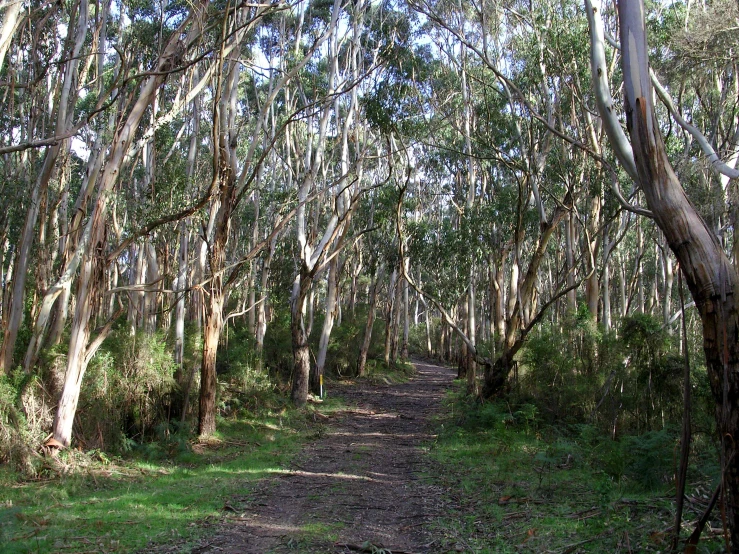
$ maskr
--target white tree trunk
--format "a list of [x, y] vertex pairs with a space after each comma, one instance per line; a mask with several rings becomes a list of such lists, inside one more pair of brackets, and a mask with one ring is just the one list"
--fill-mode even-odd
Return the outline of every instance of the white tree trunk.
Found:
[[[140, 93], [124, 123], [120, 126], [108, 152], [107, 162], [99, 179], [98, 194], [85, 230], [86, 240], [80, 241], [82, 260], [76, 295], [76, 308], [71, 328], [64, 387], [53, 425], [53, 437], [65, 446], [70, 444], [73, 424], [83, 377], [90, 359], [100, 344], [96, 343], [88, 345], [90, 318], [92, 314], [92, 298], [98, 293], [97, 266], [101, 261], [96, 254], [99, 249], [104, 250], [104, 228], [111, 197], [112, 189], [117, 180], [124, 157], [130, 146], [141, 119], [167, 75], [167, 70], [179, 63], [189, 46], [200, 34], [199, 16], [209, 4], [202, 0], [191, 9], [196, 23], [190, 27], [191, 17], [186, 18], [181, 25], [173, 34], [160, 56], [154, 72], [146, 80], [142, 86]], [[189, 25], [190, 29], [185, 39], [181, 36]]]
[[[325, 317], [319, 341], [319, 350], [316, 363], [315, 380], [319, 379], [324, 374], [324, 370], [331, 332], [333, 327], [336, 314], [337, 304], [338, 256], [330, 262], [327, 280], [327, 289], [325, 309]], [[313, 383], [314, 389], [317, 383]]]

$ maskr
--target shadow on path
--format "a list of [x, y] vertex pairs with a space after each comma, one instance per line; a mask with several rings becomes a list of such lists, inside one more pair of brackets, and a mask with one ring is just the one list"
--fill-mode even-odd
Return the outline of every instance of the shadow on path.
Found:
[[240, 506], [215, 535], [203, 541], [192, 553], [229, 553], [258, 554], [295, 552], [306, 553], [328, 553], [357, 552], [365, 542], [391, 550], [394, 554], [409, 553], [419, 554], [433, 551], [431, 538], [423, 526], [437, 514], [441, 489], [419, 480], [418, 473], [424, 469], [422, 445], [432, 438], [429, 420], [440, 408], [441, 400], [456, 374], [450, 369], [417, 361], [418, 375], [408, 383], [393, 385], [338, 385], [336, 392], [352, 407], [334, 414], [326, 421], [324, 430], [316, 441], [305, 446], [287, 470], [261, 483], [257, 490], [242, 498], [235, 494], [234, 504]]

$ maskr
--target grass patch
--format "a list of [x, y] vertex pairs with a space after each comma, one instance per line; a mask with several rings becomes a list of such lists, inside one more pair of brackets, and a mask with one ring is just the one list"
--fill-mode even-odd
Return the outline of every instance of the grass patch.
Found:
[[[428, 447], [434, 464], [439, 466], [429, 478], [451, 491], [445, 501], [445, 515], [435, 522], [436, 530], [447, 542], [442, 549], [481, 553], [534, 552], [669, 552], [674, 512], [674, 488], [671, 482], [676, 444], [675, 431], [670, 429], [637, 437], [627, 437], [617, 442], [600, 435], [590, 426], [560, 426], [541, 423], [534, 405], [512, 406], [502, 402], [477, 405], [464, 398], [461, 388], [448, 398], [448, 408], [438, 422], [438, 439]], [[686, 538], [703, 510], [716, 480], [715, 468], [696, 464], [691, 467], [682, 538]], [[697, 552], [708, 553], [723, 552], [720, 535], [720, 512], [714, 511], [710, 526], [704, 533]]]
[[400, 361], [392, 362], [389, 365], [380, 360], [369, 359], [366, 365], [366, 372], [363, 378], [372, 385], [388, 385], [406, 383], [417, 373], [412, 363]]
[[85, 453], [70, 451], [61, 454], [54, 476], [36, 481], [19, 481], [17, 475], [5, 469], [0, 470], [0, 551], [7, 553], [46, 552], [133, 552], [157, 544], [175, 541], [186, 550], [228, 512], [239, 509], [237, 498], [247, 499], [252, 486], [260, 479], [279, 472], [316, 427], [314, 411], [329, 413], [341, 407], [339, 401], [334, 399], [301, 411], [282, 409], [264, 412], [259, 417], [219, 420], [219, 433], [208, 443], [190, 442], [180, 443], [170, 452], [138, 450], [131, 457], [110, 459], [103, 453], [94, 451]]

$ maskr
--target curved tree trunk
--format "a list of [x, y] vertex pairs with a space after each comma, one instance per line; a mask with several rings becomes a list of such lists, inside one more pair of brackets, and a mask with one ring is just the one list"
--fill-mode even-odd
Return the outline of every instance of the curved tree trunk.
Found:
[[[26, 282], [41, 200], [45, 196], [50, 181], [56, 169], [56, 160], [70, 150], [70, 140], [65, 140], [54, 144], [47, 148], [43, 166], [35, 182], [32, 192], [29, 207], [17, 251], [10, 308], [0, 353], [0, 373], [8, 372], [12, 369], [14, 352], [18, 333], [23, 317]], [[79, 56], [86, 36], [88, 17], [88, 0], [80, 0], [78, 7], [79, 11], [75, 29], [75, 41], [68, 53], [69, 59], [64, 68], [64, 78], [60, 88], [56, 119], [55, 134], [62, 135], [71, 127], [73, 107], [78, 95], [76, 85]], [[6, 24], [12, 23], [14, 29], [13, 17], [18, 18], [17, 10], [21, 3], [19, 2], [6, 10]], [[0, 67], [4, 56], [3, 49]]]
[[[53, 437], [67, 447], [71, 441], [73, 423], [83, 377], [90, 359], [100, 344], [97, 340], [88, 345], [90, 320], [92, 313], [92, 301], [99, 288], [100, 267], [104, 262], [101, 252], [105, 252], [105, 223], [111, 198], [111, 191], [118, 178], [119, 172], [140, 121], [171, 68], [177, 67], [192, 41], [200, 34], [199, 25], [193, 25], [185, 39], [181, 35], [190, 24], [192, 18], [187, 18], [173, 34], [158, 61], [156, 69], [143, 85], [139, 96], [126, 119], [118, 130], [109, 151], [107, 163], [100, 177], [96, 202], [85, 230], [86, 239], [80, 240], [81, 260], [81, 270], [77, 285], [76, 307], [70, 334], [70, 343], [64, 387], [53, 425]], [[193, 9], [192, 14], [197, 18], [207, 6], [208, 2], [200, 1]]]
[[642, 0], [621, 0], [618, 5], [621, 25], [622, 63], [625, 88], [625, 110], [640, 183], [654, 217], [678, 260], [703, 323], [704, 348], [709, 378], [716, 406], [715, 414], [721, 439], [721, 458], [726, 515], [731, 534], [733, 552], [739, 551], [739, 462], [737, 458], [739, 430], [739, 311], [736, 304], [739, 294], [739, 279], [732, 264], [712, 231], [699, 215], [685, 193], [669, 162], [654, 111]]

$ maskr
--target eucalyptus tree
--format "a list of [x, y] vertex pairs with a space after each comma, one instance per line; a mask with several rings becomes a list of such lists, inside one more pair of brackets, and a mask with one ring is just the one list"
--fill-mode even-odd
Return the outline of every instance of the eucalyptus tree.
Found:
[[[17, 248], [12, 282], [13, 288], [0, 355], [0, 372], [12, 370], [14, 349], [24, 310], [25, 292], [32, 248], [36, 234], [36, 225], [41, 205], [45, 200], [50, 181], [57, 170], [57, 160], [69, 155], [71, 144], [69, 136], [74, 124], [74, 107], [80, 93], [78, 82], [81, 73], [86, 73], [86, 66], [80, 68], [81, 52], [88, 33], [89, 6], [87, 0], [81, 0], [73, 4], [70, 11], [67, 31], [71, 40], [65, 40], [52, 30], [56, 7], [51, 7], [41, 20], [42, 25], [47, 26], [51, 37], [63, 44], [57, 57], [63, 63], [51, 65], [52, 59], [45, 60], [50, 66], [43, 67], [42, 71], [54, 71], [55, 66], [59, 68], [55, 75], [49, 74], [56, 84], [55, 90], [48, 91], [53, 102], [43, 126], [48, 127], [51, 137], [60, 137], [45, 148], [42, 167], [35, 177], [29, 200], [29, 205]], [[6, 36], [0, 38], [3, 42], [3, 55], [7, 51], [19, 14], [20, 2], [6, 8], [3, 31], [7, 31]], [[37, 64], [28, 64], [31, 71], [40, 69]], [[27, 127], [29, 141], [33, 136], [34, 130]], [[39, 45], [29, 44], [28, 48], [32, 50]], [[28, 49], [25, 54], [34, 56]]]
[[[251, 139], [243, 159], [237, 159], [238, 127], [236, 123], [240, 60], [234, 56], [224, 68], [223, 84], [219, 83], [214, 105], [213, 141], [214, 145], [213, 182], [220, 192], [211, 206], [209, 225], [208, 250], [208, 264], [210, 272], [208, 300], [205, 304], [205, 317], [198, 428], [201, 437], [215, 433], [216, 399], [216, 355], [224, 318], [223, 310], [229, 289], [236, 283], [239, 273], [267, 244], [273, 252], [275, 238], [292, 215], [297, 214], [298, 219], [307, 197], [300, 199], [296, 208], [276, 221], [269, 235], [264, 240], [254, 243], [249, 251], [228, 268], [226, 264], [226, 246], [235, 210], [262, 173], [262, 166], [274, 144], [297, 114], [289, 112], [281, 114], [285, 119], [279, 130], [269, 127], [275, 100], [293, 82], [324, 42], [332, 36], [332, 28], [318, 29], [315, 39], [298, 57], [279, 74], [272, 72], [265, 87], [267, 95], [258, 102], [253, 118]], [[274, 11], [276, 6], [262, 5], [251, 9], [244, 15], [245, 23], [236, 18], [232, 24], [237, 31], [232, 40], [240, 40], [261, 19]], [[288, 55], [287, 37], [282, 37], [280, 46], [283, 56]], [[293, 106], [285, 105], [288, 110]]]
[[[317, 275], [329, 268], [349, 241], [350, 221], [362, 192], [378, 177], [370, 173], [365, 183], [364, 160], [374, 148], [377, 137], [356, 122], [360, 120], [358, 88], [368, 76], [377, 71], [379, 47], [363, 52], [364, 18], [381, 17], [384, 6], [372, 7], [370, 2], [346, 3], [336, 0], [331, 5], [308, 12], [311, 26], [324, 20], [330, 36], [321, 64], [326, 69], [321, 81], [306, 81], [290, 97], [311, 108], [304, 122], [294, 124], [286, 150], [297, 189], [298, 204], [295, 224], [298, 252], [298, 270], [294, 280], [290, 302], [291, 310], [291, 334], [294, 362], [291, 398], [296, 405], [304, 405], [308, 397], [311, 368], [307, 333], [303, 319], [307, 297]], [[328, 320], [322, 332], [322, 345], [325, 350], [332, 323], [330, 312], [335, 302], [335, 288], [328, 300]], [[329, 286], [336, 287], [335, 274], [329, 278]], [[314, 384], [318, 374], [314, 372]]]
[[67, 270], [76, 264], [80, 269], [76, 290], [76, 305], [70, 331], [70, 341], [64, 385], [53, 426], [54, 439], [65, 445], [69, 445], [83, 376], [90, 360], [110, 330], [113, 321], [108, 322], [91, 341], [90, 325], [93, 314], [94, 300], [102, 284], [100, 280], [105, 262], [105, 225], [111, 201], [111, 193], [143, 116], [157, 95], [158, 91], [170, 73], [177, 69], [201, 36], [204, 16], [208, 6], [206, 1], [194, 5], [191, 11], [184, 16], [167, 41], [156, 61], [152, 72], [143, 82], [132, 102], [130, 108], [120, 114], [117, 128], [109, 147], [106, 163], [101, 171], [96, 184], [96, 196], [74, 257], [69, 261]]
[[[338, 194], [336, 204], [339, 217], [348, 220], [342, 231], [333, 239], [333, 244], [327, 245], [328, 251], [337, 252], [342, 248], [350, 228], [349, 219], [353, 202], [347, 184], [350, 172], [350, 134], [356, 143], [364, 143], [368, 137], [360, 135], [360, 128], [358, 123], [360, 74], [365, 69], [361, 41], [364, 31], [367, 4], [358, 4], [353, 11], [351, 19], [352, 32], [347, 47], [345, 66], [346, 81], [352, 85], [344, 103], [340, 96], [336, 96], [333, 107], [335, 131], [340, 137]], [[339, 255], [334, 255], [328, 263], [325, 315], [320, 337], [313, 382], [314, 390], [323, 375], [330, 337], [337, 312], [340, 308], [339, 290]], [[330, 66], [336, 67], [330, 71], [338, 70], [338, 37], [336, 33], [332, 38], [330, 50], [337, 50], [330, 53], [331, 59]], [[364, 170], [363, 158], [360, 154], [351, 171], [356, 177], [357, 181], [361, 182]], [[332, 77], [329, 77], [329, 89], [337, 87], [336, 83], [331, 83]], [[338, 4], [334, 4], [334, 10], [338, 9]]]
[[[568, 68], [558, 68], [557, 79], [553, 78], [548, 65], [552, 63], [545, 44], [555, 24], [563, 25], [569, 14], [559, 13], [556, 6], [502, 6], [497, 11], [489, 5], [456, 6], [448, 3], [412, 2], [413, 6], [424, 14], [444, 41], [436, 41], [441, 52], [454, 52], [447, 44], [463, 46], [469, 60], [464, 76], [473, 75], [479, 93], [474, 96], [478, 133], [467, 131], [464, 105], [461, 109], [460, 135], [465, 139], [459, 150], [467, 159], [467, 178], [476, 174], [469, 164], [472, 155], [480, 161], [478, 182], [468, 185], [467, 198], [479, 195], [481, 203], [485, 204], [487, 191], [497, 200], [506, 196], [514, 202], [502, 202], [497, 206], [504, 211], [514, 210], [508, 228], [501, 217], [486, 222], [484, 234], [471, 238], [474, 242], [497, 236], [500, 246], [484, 257], [491, 266], [489, 291], [491, 298], [490, 321], [499, 334], [494, 361], [480, 354], [472, 334], [475, 330], [467, 324], [460, 324], [436, 301], [436, 307], [476, 359], [486, 365], [484, 395], [493, 394], [505, 385], [515, 357], [530, 332], [542, 318], [547, 308], [580, 283], [569, 280], [551, 282], [543, 304], [538, 299], [543, 293], [540, 277], [550, 252], [549, 244], [559, 226], [572, 211], [581, 187], [576, 177], [570, 183], [550, 184], [545, 170], [557, 163], [562, 151], [554, 147], [563, 139], [579, 148], [588, 149], [579, 136], [571, 136], [562, 112], [563, 92], [554, 88]], [[453, 23], [457, 17], [467, 18], [464, 26]], [[464, 144], [468, 135], [472, 144]]]
[[[618, 4], [620, 24], [621, 62], [624, 81], [626, 119], [637, 177], [656, 222], [678, 260], [702, 320], [704, 344], [709, 379], [716, 404], [716, 415], [721, 445], [722, 485], [726, 500], [724, 506], [731, 535], [732, 550], [737, 550], [739, 543], [739, 468], [735, 461], [737, 447], [734, 438], [739, 431], [739, 385], [737, 361], [739, 357], [739, 314], [736, 297], [739, 293], [739, 278], [715, 232], [700, 215], [686, 194], [671, 164], [661, 132], [653, 99], [653, 77], [650, 73], [644, 7], [641, 0], [629, 1]], [[602, 118], [607, 119], [610, 115], [601, 111]], [[596, 11], [597, 7], [590, 5], [587, 10]], [[596, 75], [599, 69], [594, 63], [593, 71]], [[599, 45], [592, 41], [593, 50]], [[626, 164], [630, 162], [625, 152]]]

